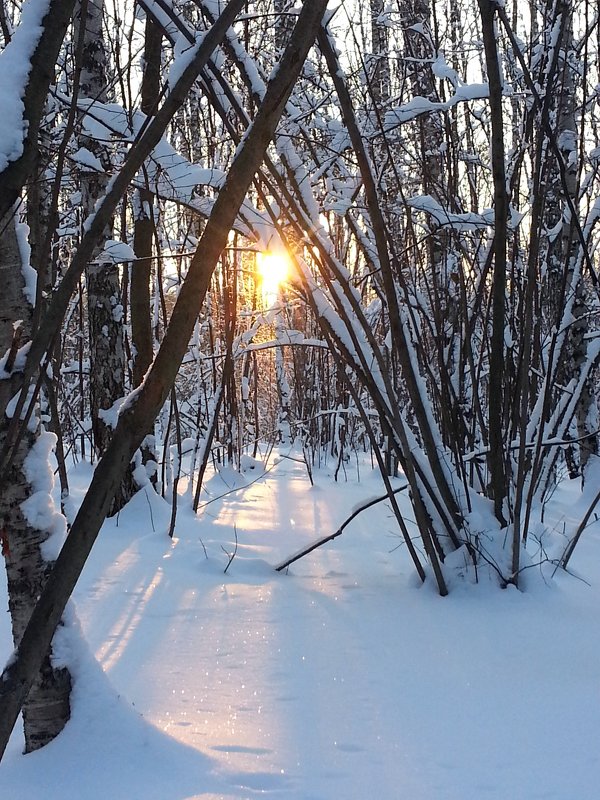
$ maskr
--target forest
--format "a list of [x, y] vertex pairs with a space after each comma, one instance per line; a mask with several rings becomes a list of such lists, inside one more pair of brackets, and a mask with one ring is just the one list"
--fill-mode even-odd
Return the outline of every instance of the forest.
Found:
[[[496, 659], [489, 626], [509, 641], [548, 625], [548, 631], [494, 697], [492, 716], [526, 674], [534, 685], [537, 659], [553, 693], [544, 647], [564, 636], [563, 669], [571, 671], [572, 648], [590, 650], [575, 705], [560, 693], [578, 721], [600, 652], [592, 608], [597, 601], [600, 481], [600, 293], [600, 10], [591, 0], [337, 0], [0, 0], [0, 540], [6, 568], [7, 628], [0, 696], [0, 755], [11, 755], [4, 797], [29, 797], [47, 764], [43, 756], [81, 724], [82, 685], [91, 680], [99, 697], [135, 696], [131, 677], [144, 661], [103, 661], [112, 646], [98, 608], [119, 616], [131, 598], [112, 598], [112, 582], [143, 581], [141, 569], [172, 571], [173, 596], [153, 578], [132, 630], [186, 658], [182, 645], [151, 626], [151, 593], [177, 619], [178, 593], [199, 591], [194, 616], [211, 615], [211, 592], [227, 586], [250, 619], [266, 595], [277, 595], [278, 615], [267, 618], [264, 630], [313, 626], [299, 599], [331, 579], [345, 612], [322, 612], [333, 627], [352, 614], [372, 663], [354, 675], [357, 688], [391, 635], [387, 676], [396, 671], [404, 640], [412, 643], [412, 667], [431, 659], [440, 666], [415, 692], [433, 725], [439, 706], [430, 699], [453, 676], [436, 654], [416, 656], [424, 629], [439, 642], [451, 617], [469, 657]], [[490, 797], [587, 797], [600, 765], [589, 743], [543, 763], [556, 794], [520, 779], [521, 795], [485, 769], [444, 789], [399, 769], [391, 752], [368, 782], [362, 767], [338, 766], [338, 783], [324, 771], [313, 786], [274, 761], [255, 774], [242, 755], [267, 758], [254, 732], [196, 748], [239, 755], [240, 762], [201, 763], [157, 740], [150, 745], [205, 785], [117, 791], [116, 797], [358, 797], [402, 797], [429, 798], [477, 798], [490, 782]], [[320, 681], [355, 637], [323, 642]], [[399, 633], [389, 607], [395, 595], [416, 621]], [[559, 783], [573, 770], [575, 753], [586, 760], [575, 795]], [[15, 747], [40, 759], [25, 793], [18, 793], [29, 756], [17, 756]], [[273, 667], [252, 649], [247, 681]], [[322, 688], [313, 699], [339, 721], [344, 715]], [[309, 713], [298, 700], [299, 740], [311, 739]], [[595, 739], [599, 720], [589, 710], [578, 736]], [[140, 715], [156, 726], [149, 695], [139, 697]], [[356, 735], [372, 722], [367, 713], [346, 723]], [[304, 767], [315, 776], [322, 767], [316, 745]], [[307, 680], [289, 663], [289, 691]], [[240, 619], [229, 605], [221, 617], [232, 631]], [[349, 581], [362, 590], [370, 587], [363, 604], [354, 603]], [[211, 703], [228, 702], [225, 691], [212, 686]], [[120, 706], [122, 737], [134, 724]], [[398, 734], [391, 719], [385, 723], [387, 744]], [[355, 741], [341, 748], [346, 755], [363, 750]], [[466, 739], [476, 730], [466, 722], [457, 728]], [[230, 646], [247, 645], [242, 628]], [[373, 704], [389, 689], [377, 683]], [[570, 610], [569, 625], [552, 628]], [[536, 710], [532, 730], [545, 727]]]

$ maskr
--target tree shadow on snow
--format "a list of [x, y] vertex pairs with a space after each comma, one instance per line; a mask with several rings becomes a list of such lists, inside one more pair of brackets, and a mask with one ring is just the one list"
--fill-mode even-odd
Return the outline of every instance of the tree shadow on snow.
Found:
[[108, 678], [92, 655], [82, 635], [77, 621], [73, 620], [57, 635], [58, 658], [68, 660], [74, 676], [71, 720], [59, 737], [38, 752], [22, 755], [22, 732], [15, 730], [0, 769], [0, 796], [5, 800], [21, 800], [25, 797], [43, 797], [47, 800], [160, 800], [222, 799], [271, 795], [284, 788], [285, 776], [265, 773], [218, 773], [218, 763], [197, 750], [175, 740], [145, 720], [129, 702], [116, 693]]

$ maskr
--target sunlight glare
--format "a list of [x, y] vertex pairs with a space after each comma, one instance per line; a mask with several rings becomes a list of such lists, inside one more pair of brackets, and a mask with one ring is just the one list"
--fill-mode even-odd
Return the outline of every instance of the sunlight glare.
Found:
[[290, 273], [290, 262], [289, 258], [285, 252], [278, 252], [269, 251], [257, 253], [257, 272], [261, 279], [263, 295], [267, 301], [273, 302], [277, 297], [280, 286], [288, 280]]

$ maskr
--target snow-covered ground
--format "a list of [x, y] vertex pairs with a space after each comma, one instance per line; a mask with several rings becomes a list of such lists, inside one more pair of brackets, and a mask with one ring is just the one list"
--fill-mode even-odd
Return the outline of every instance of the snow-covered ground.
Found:
[[[334, 482], [330, 470], [317, 471], [311, 488], [303, 464], [283, 457], [262, 478], [259, 466], [240, 475], [227, 471], [210, 479], [202, 501], [212, 500], [196, 518], [181, 501], [174, 541], [166, 536], [170, 511], [167, 503], [143, 489], [116, 520], [106, 522], [75, 594], [71, 628], [59, 641], [76, 674], [72, 720], [62, 735], [42, 751], [23, 757], [21, 733], [14, 735], [0, 770], [1, 800], [168, 800], [265, 797], [301, 800], [596, 800], [600, 795], [600, 524], [594, 523], [585, 534], [571, 563], [576, 576], [561, 574], [550, 580], [536, 566], [527, 571], [527, 591], [500, 590], [484, 576], [479, 584], [454, 582], [449, 598], [416, 581], [389, 508], [383, 503], [360, 515], [340, 538], [293, 565], [287, 574], [274, 572], [273, 565], [311, 540], [334, 531], [360, 501], [381, 493], [379, 478], [367, 466], [347, 466], [347, 481]], [[579, 512], [576, 486], [566, 483], [554, 496], [547, 548], [560, 544], [561, 527]], [[11, 651], [8, 614], [0, 619], [0, 657]], [[85, 464], [72, 472], [75, 498], [90, 477]], [[224, 574], [237, 537], [237, 554]], [[4, 585], [0, 605], [6, 607]]]

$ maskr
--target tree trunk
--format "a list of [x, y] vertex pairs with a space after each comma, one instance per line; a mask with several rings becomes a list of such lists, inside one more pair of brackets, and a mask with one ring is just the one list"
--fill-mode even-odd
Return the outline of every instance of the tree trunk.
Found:
[[[558, 219], [548, 221], [547, 228], [551, 229], [555, 221], [560, 227], [560, 231], [550, 246], [549, 268], [554, 284], [558, 275], [561, 286], [563, 282], [562, 276], [566, 270], [564, 285], [566, 289], [565, 295], [574, 294], [572, 309], [573, 322], [570, 326], [564, 375], [559, 376], [564, 385], [580, 374], [588, 359], [589, 322], [592, 311], [583, 277], [577, 266], [581, 258], [581, 243], [576, 234], [574, 223], [567, 208], [567, 196], [576, 205], [578, 200], [578, 177], [579, 161], [578, 146], [577, 103], [575, 82], [577, 58], [574, 44], [572, 10], [570, 3], [563, 0], [557, 4], [556, 12], [563, 15], [564, 39], [559, 51], [559, 76], [562, 80], [557, 96], [557, 141], [564, 166], [564, 182], [561, 178], [556, 157], [552, 161], [551, 183], [554, 190], [551, 194], [556, 201], [555, 213]], [[594, 387], [595, 368], [591, 368], [575, 409], [575, 418], [579, 448], [579, 469], [583, 482], [591, 458], [598, 455], [597, 411]], [[553, 286], [560, 297], [562, 287]]]
[[[133, 248], [136, 258], [131, 268], [130, 287], [130, 310], [133, 365], [132, 374], [134, 388], [140, 385], [152, 362], [153, 354], [153, 340], [150, 287], [152, 274], [153, 241], [155, 234], [156, 223], [154, 204], [154, 194], [148, 185], [136, 191], [134, 198], [134, 223]], [[144, 58], [141, 92], [141, 111], [149, 117], [155, 112], [157, 99], [160, 92], [160, 76], [162, 45], [162, 34], [160, 28], [148, 14], [145, 25]], [[155, 461], [153, 439], [149, 438], [142, 445], [142, 461], [145, 465]], [[154, 471], [150, 479], [153, 484], [157, 481]], [[151, 435], [153, 431], [149, 430], [146, 434]]]
[[[133, 356], [133, 381], [134, 387], [139, 385], [151, 364], [153, 355], [153, 343], [150, 307], [150, 284], [152, 269], [153, 242], [155, 223], [153, 212], [154, 196], [149, 186], [138, 190], [136, 200], [133, 248], [137, 259], [132, 267], [131, 280], [131, 332], [134, 351]], [[160, 29], [151, 18], [147, 15], [145, 30], [144, 57], [144, 68], [141, 89], [141, 109], [144, 114], [151, 115], [155, 110], [155, 104], [159, 95], [162, 35]]]
[[[44, 545], [60, 518], [53, 509], [50, 496], [42, 499], [47, 510], [40, 524], [34, 524], [29, 501], [35, 491], [37, 498], [44, 492], [39, 486], [39, 467], [36, 462], [43, 457], [45, 445], [35, 419], [23, 433], [0, 493], [0, 535], [7, 573], [9, 604], [14, 644], [18, 646], [52, 565], [44, 557]], [[22, 259], [14, 218], [6, 217], [0, 221], [0, 265], [3, 287], [0, 306], [0, 353], [9, 356], [0, 373], [0, 393], [7, 402], [17, 387], [15, 376], [21, 366], [17, 350], [29, 341], [33, 310], [24, 292], [25, 284], [22, 269]], [[49, 652], [43, 660], [40, 671], [23, 709], [26, 752], [43, 746], [60, 732], [70, 717], [69, 700], [71, 681], [67, 668], [53, 668]], [[0, 419], [0, 449], [4, 443], [10, 420], [7, 414]]]
[[[505, 313], [507, 224], [508, 212], [508, 198], [506, 186], [505, 152], [503, 130], [502, 87], [496, 38], [495, 5], [487, 0], [479, 0], [486, 65], [488, 75], [491, 119], [491, 162], [494, 187], [494, 205], [495, 221], [493, 247], [494, 261], [492, 288], [492, 326], [489, 365], [489, 389], [488, 406], [490, 489], [496, 517], [502, 526], [506, 525], [504, 504], [507, 494], [503, 428], [504, 409]], [[513, 547], [513, 576], [518, 573], [519, 546]]]
[[391, 93], [389, 36], [388, 27], [384, 18], [385, 10], [385, 0], [370, 0], [370, 10], [373, 68], [370, 75], [370, 84], [374, 102], [380, 110], [389, 102]]
[[[123, 338], [122, 311], [119, 265], [99, 257], [106, 240], [111, 239], [109, 223], [104, 233], [104, 240], [99, 242], [93, 259], [86, 268], [86, 275], [90, 360], [89, 388], [90, 394], [90, 412], [94, 446], [98, 454], [104, 454], [112, 434], [112, 428], [103, 416], [126, 391], [126, 361]], [[75, 18], [76, 39], [83, 37], [81, 52], [81, 67], [79, 93], [81, 99], [107, 102], [107, 74], [108, 62], [104, 45], [102, 20], [104, 0], [79, 0]], [[106, 191], [110, 161], [106, 147], [103, 143], [82, 134], [79, 138], [80, 146], [90, 151], [102, 165], [103, 172], [81, 167], [80, 176], [83, 218], [87, 218], [92, 212], [97, 201]], [[114, 499], [110, 514], [116, 514], [131, 498], [135, 490], [132, 474], [128, 473]]]

